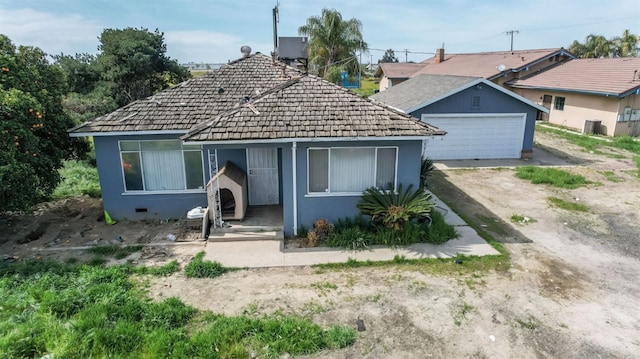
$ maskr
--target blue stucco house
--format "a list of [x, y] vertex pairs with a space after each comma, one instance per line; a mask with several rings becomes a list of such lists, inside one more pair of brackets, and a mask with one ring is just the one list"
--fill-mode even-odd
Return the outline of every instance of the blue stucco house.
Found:
[[435, 160], [528, 158], [532, 155], [535, 124], [538, 111], [548, 113], [548, 109], [494, 83], [484, 78], [461, 76], [422, 74], [370, 97], [375, 101], [388, 105], [447, 132], [446, 136], [426, 141], [425, 156]]
[[[142, 220], [183, 217], [191, 208], [208, 205], [206, 186], [224, 164], [229, 163], [228, 172], [243, 173], [244, 180], [237, 180], [249, 206], [271, 206], [282, 213], [284, 234], [292, 236], [301, 225], [310, 228], [320, 217], [331, 221], [357, 213], [356, 205], [364, 189], [373, 186], [393, 190], [401, 183], [418, 185], [423, 140], [442, 136], [444, 132], [401, 112], [362, 97], [346, 89], [276, 62], [274, 58], [256, 53], [229, 63], [219, 69], [128, 105], [70, 130], [71, 136], [93, 136], [104, 207], [114, 219]], [[243, 200], [234, 197], [232, 203], [239, 206]]]

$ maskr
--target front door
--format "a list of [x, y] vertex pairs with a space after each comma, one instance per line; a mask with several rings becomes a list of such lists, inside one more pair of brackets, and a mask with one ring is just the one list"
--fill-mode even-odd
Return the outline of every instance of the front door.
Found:
[[277, 148], [247, 148], [248, 187], [249, 205], [270, 205], [279, 203], [279, 190], [278, 161]]

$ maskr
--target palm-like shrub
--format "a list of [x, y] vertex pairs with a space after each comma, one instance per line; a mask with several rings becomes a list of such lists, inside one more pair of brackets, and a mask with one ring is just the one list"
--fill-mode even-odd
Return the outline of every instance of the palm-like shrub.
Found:
[[429, 217], [434, 205], [430, 201], [431, 195], [421, 189], [413, 191], [413, 185], [409, 185], [404, 192], [401, 183], [397, 192], [389, 191], [382, 191], [374, 187], [368, 188], [364, 193], [357, 206], [362, 214], [370, 216], [372, 221], [384, 224], [385, 226], [398, 230], [406, 223], [414, 219]]

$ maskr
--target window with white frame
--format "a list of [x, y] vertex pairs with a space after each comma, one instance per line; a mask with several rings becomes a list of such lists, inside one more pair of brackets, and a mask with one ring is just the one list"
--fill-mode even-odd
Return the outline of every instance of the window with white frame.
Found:
[[375, 187], [388, 190], [395, 190], [396, 184], [397, 154], [397, 147], [351, 147], [347, 148], [308, 148], [308, 194], [333, 193], [360, 193], [370, 187]]
[[147, 191], [173, 191], [200, 190], [204, 188], [204, 175], [201, 149], [199, 145], [184, 145], [181, 141], [173, 140], [158, 140], [156, 141], [119, 141], [121, 159], [125, 188], [126, 192]]

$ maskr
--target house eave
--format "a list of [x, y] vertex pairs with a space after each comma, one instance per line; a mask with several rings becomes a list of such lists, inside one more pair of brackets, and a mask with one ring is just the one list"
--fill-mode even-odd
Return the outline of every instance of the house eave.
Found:
[[101, 132], [97, 131], [93, 132], [73, 132], [69, 133], [69, 137], [94, 137], [105, 136], [103, 137], [112, 136], [123, 136], [156, 135], [182, 135], [186, 134], [189, 130], [148, 130], [146, 131], [123, 131]]
[[268, 144], [281, 143], [330, 142], [344, 142], [383, 141], [420, 141], [426, 139], [442, 136], [447, 133], [444, 131], [439, 131], [429, 135], [407, 136], [395, 136], [373, 137], [328, 137], [306, 138], [292, 138], [270, 139], [244, 140], [222, 140], [214, 141], [210, 140], [202, 141], [194, 141], [184, 140], [183, 142], [188, 145], [193, 145], [198, 144], [202, 145], [241, 144]]
[[638, 89], [636, 89], [622, 93], [607, 92], [603, 91], [586, 90], [565, 88], [561, 88], [537, 86], [511, 85], [510, 86], [514, 88], [534, 90], [547, 91], [566, 93], [571, 93], [592, 95], [610, 97], [623, 98], [638, 91]]

